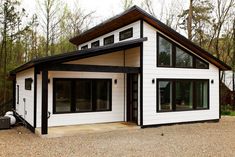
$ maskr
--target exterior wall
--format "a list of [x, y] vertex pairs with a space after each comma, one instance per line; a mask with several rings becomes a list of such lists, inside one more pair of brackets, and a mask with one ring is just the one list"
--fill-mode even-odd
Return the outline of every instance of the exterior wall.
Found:
[[[107, 37], [111, 35], [114, 35], [114, 43], [120, 42], [133, 39], [137, 39], [140, 38], [140, 21], [137, 21], [133, 23], [121, 28], [106, 34], [92, 40], [84, 43], [78, 46], [79, 51], [80, 50], [82, 46], [87, 45], [88, 45], [88, 48], [91, 48], [91, 43], [96, 41], [99, 40], [100, 42], [100, 46], [103, 46], [103, 40], [106, 36]], [[125, 40], [119, 41], [119, 32], [120, 32], [129, 28], [130, 28], [133, 27], [133, 37], [131, 38], [129, 38]]]
[[[148, 38], [148, 41], [144, 42], [143, 47], [143, 125], [163, 124], [170, 123], [184, 122], [193, 121], [206, 120], [215, 119], [219, 119], [219, 69], [213, 65], [209, 63], [209, 69], [197, 69], [175, 68], [165, 68], [157, 67], [157, 64], [156, 35], [157, 30], [145, 22], [144, 21], [143, 30], [143, 36]], [[210, 87], [209, 92], [209, 110], [185, 111], [170, 112], [158, 113], [156, 111], [157, 104], [156, 99], [157, 98], [156, 91], [157, 91], [156, 87], [156, 83], [152, 85], [152, 79], [159, 79], [161, 78], [165, 78], [188, 79], [205, 79], [214, 80], [213, 84], [210, 83], [209, 87]]]
[[[118, 73], [111, 73], [89, 72], [81, 72], [49, 71], [48, 75], [50, 82], [48, 85], [48, 110], [51, 114], [51, 116], [48, 120], [48, 127], [53, 126], [74, 125], [79, 124], [100, 123], [109, 122], [126, 121], [126, 78], [126, 74]], [[53, 114], [53, 78], [101, 78], [112, 79], [112, 111], [98, 112], [77, 113], [59, 114]], [[122, 66], [126, 65], [127, 66], [134, 66], [138, 68], [140, 59], [139, 58], [139, 48], [134, 48], [123, 51], [120, 51], [108, 54], [72, 61], [63, 64], [78, 64], [99, 65]], [[37, 77], [37, 127], [41, 127], [41, 86], [42, 88], [41, 82], [42, 82], [40, 73]], [[114, 84], [114, 79], [117, 79], [117, 84]], [[123, 63], [125, 58], [125, 64]]]
[[[83, 72], [49, 72], [50, 83], [48, 85], [48, 111], [51, 112], [51, 116], [48, 120], [48, 126], [53, 126], [72, 125], [79, 124], [100, 123], [109, 122], [124, 121], [124, 74], [112, 73], [105, 73]], [[98, 112], [77, 113], [59, 114], [53, 114], [53, 78], [101, 78], [112, 79], [112, 111]], [[118, 84], [114, 84], [114, 79], [117, 79]], [[40, 124], [40, 119], [38, 119], [38, 123]]]
[[[33, 126], [34, 124], [34, 86], [33, 81], [31, 87], [32, 87], [31, 90], [25, 90], [25, 79], [28, 78], [32, 78], [34, 82], [34, 68], [33, 68], [23, 71], [16, 74], [16, 87], [15, 87], [17, 90], [17, 85], [19, 85], [19, 92], [18, 94], [16, 89], [16, 112], [21, 116], [30, 124]], [[17, 96], [19, 93], [19, 104], [17, 104]], [[24, 100], [25, 98], [25, 102]]]

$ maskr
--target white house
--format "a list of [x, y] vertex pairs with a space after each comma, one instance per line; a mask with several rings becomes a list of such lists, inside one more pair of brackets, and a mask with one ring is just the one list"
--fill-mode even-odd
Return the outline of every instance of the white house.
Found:
[[232, 69], [230, 67], [164, 24], [138, 7], [135, 6], [120, 14], [69, 40], [77, 46], [79, 50], [72, 52], [33, 60], [13, 70], [10, 74], [15, 77], [14, 84], [14, 106], [15, 114], [25, 121], [28, 127], [33, 131], [37, 128], [41, 128], [41, 134], [48, 134], [48, 127], [70, 125], [127, 121], [133, 122], [143, 128], [148, 126], [177, 123], [219, 120], [220, 116], [219, 83], [220, 71]]

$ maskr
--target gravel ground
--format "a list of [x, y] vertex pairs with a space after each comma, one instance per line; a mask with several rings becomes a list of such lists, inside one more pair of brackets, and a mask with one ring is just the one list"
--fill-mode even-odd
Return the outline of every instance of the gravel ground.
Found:
[[103, 156], [101, 157], [110, 156], [148, 156], [169, 157], [184, 156], [188, 157], [197, 156], [209, 156], [214, 157], [231, 156], [235, 156], [235, 117], [222, 117], [219, 123], [202, 123], [178, 125], [166, 126], [151, 128], [123, 131], [117, 131], [98, 133], [81, 134], [69, 137], [53, 138], [41, 138], [22, 127], [16, 127], [10, 130], [0, 130], [0, 156], [18, 156], [22, 157], [41, 156], [62, 157], [67, 156], [72, 157], [83, 156]]

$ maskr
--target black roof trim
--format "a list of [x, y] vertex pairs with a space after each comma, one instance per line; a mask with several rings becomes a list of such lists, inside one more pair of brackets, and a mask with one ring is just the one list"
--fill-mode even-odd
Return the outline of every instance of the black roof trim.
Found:
[[[104, 28], [103, 27], [122, 17], [127, 16], [127, 14], [135, 12], [136, 18], [135, 20], [143, 20], [151, 25], [169, 37], [175, 40], [192, 51], [196, 53], [195, 51], [199, 51], [201, 53], [197, 53], [197, 54], [222, 70], [231, 70], [231, 67], [225, 63], [214, 56], [210, 53], [194, 43], [186, 38], [186, 37], [177, 32], [156, 18], [148, 13], [146, 11], [135, 5], [129, 9], [120, 14], [117, 15], [86, 31], [85, 31], [79, 35], [72, 38], [70, 40], [73, 44], [77, 45], [76, 40], [81, 37], [88, 36], [93, 32], [94, 32]], [[149, 20], [153, 21], [153, 23], [149, 23]]]
[[90, 32], [95, 31], [96, 29], [101, 27], [107, 24], [108, 23], [113, 21], [113, 20], [125, 15], [126, 14], [136, 9], [141, 9], [137, 6], [135, 5], [133, 6], [127, 10], [110, 18], [108, 18], [108, 19], [93, 27], [81, 33], [81, 34], [71, 38], [72, 39], [69, 39], [70, 42], [74, 44], [76, 43], [73, 43], [73, 41], [74, 40], [79, 36], [83, 36], [89, 33]]
[[119, 51], [125, 49], [127, 49], [139, 46], [142, 42], [147, 41], [147, 40], [146, 36], [145, 38], [141, 38], [130, 40], [125, 41], [112, 44], [99, 47], [92, 48], [83, 50], [79, 50], [56, 55], [47, 57], [43, 57], [38, 59], [34, 59], [18, 67], [10, 72], [11, 75], [17, 74], [16, 73], [32, 67], [34, 66], [41, 65], [45, 66], [45, 63], [50, 64], [65, 62], [80, 59], [95, 56], [113, 52], [115, 51]]

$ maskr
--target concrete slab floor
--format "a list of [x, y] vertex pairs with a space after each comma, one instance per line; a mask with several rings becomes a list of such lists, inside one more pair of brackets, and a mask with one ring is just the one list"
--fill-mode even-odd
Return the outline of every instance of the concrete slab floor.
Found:
[[130, 130], [137, 129], [141, 128], [134, 123], [124, 122], [115, 122], [113, 123], [103, 123], [93, 124], [75, 125], [63, 126], [53, 127], [49, 127], [48, 130], [48, 134], [46, 135], [40, 135], [40, 132], [41, 128], [37, 128], [35, 132], [40, 136], [42, 137], [51, 138], [58, 137], [71, 136], [79, 134], [95, 133], [102, 132], [107, 132], [121, 130]]

